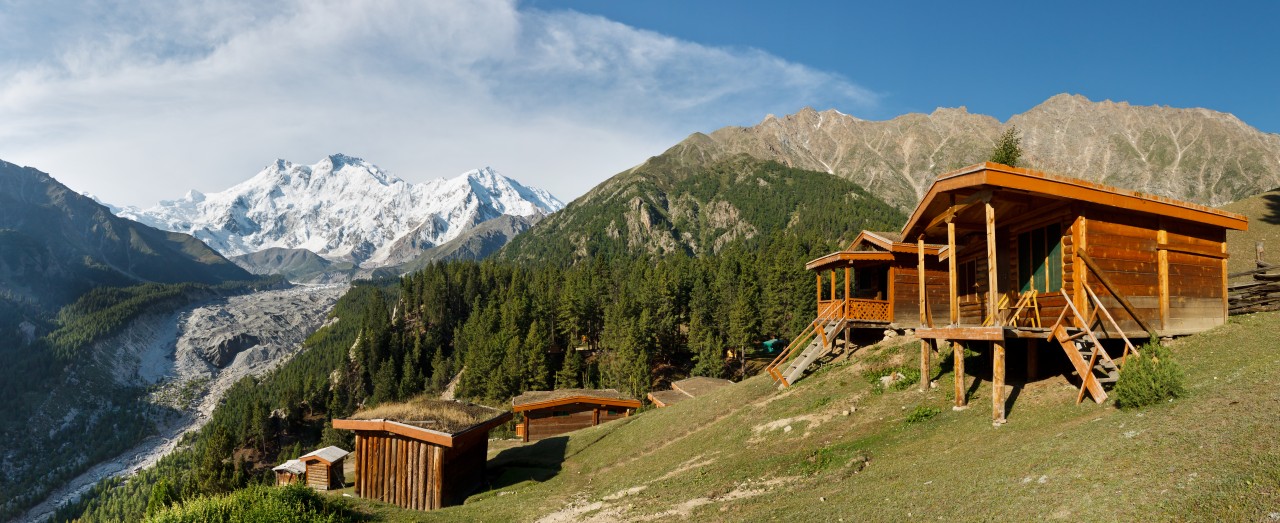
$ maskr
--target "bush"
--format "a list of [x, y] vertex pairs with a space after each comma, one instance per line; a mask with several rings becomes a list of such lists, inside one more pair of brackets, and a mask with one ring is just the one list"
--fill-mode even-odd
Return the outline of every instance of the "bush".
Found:
[[1158, 343], [1149, 343], [1140, 350], [1141, 357], [1129, 356], [1122, 370], [1114, 391], [1116, 407], [1123, 409], [1137, 408], [1184, 396], [1186, 392], [1183, 373], [1179, 365], [1171, 358], [1168, 349]]
[[923, 405], [919, 405], [911, 412], [907, 416], [905, 420], [908, 423], [918, 423], [926, 421], [933, 418], [941, 412], [941, 409], [935, 407], [931, 407]]
[[257, 485], [225, 495], [200, 498], [187, 501], [156, 513], [146, 520], [152, 523], [221, 522], [247, 522], [268, 521], [290, 523], [334, 522], [355, 520], [357, 516], [341, 499], [330, 499], [303, 485], [294, 484], [282, 487], [273, 487]]

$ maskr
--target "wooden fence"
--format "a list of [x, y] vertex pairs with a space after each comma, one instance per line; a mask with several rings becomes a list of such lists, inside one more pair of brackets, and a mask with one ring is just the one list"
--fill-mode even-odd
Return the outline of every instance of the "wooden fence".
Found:
[[1228, 275], [1228, 309], [1230, 315], [1267, 311], [1280, 310], [1280, 265], [1272, 264], [1263, 261], [1263, 249], [1262, 242], [1257, 243], [1256, 269]]

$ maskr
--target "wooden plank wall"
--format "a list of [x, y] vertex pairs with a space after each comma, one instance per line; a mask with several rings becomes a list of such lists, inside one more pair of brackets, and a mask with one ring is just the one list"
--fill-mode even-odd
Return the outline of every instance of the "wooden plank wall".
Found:
[[358, 495], [414, 510], [429, 510], [442, 507], [441, 497], [444, 480], [439, 471], [444, 447], [393, 434], [376, 432], [359, 432], [356, 449], [357, 469], [356, 489]]
[[1225, 266], [1222, 259], [1178, 250], [1222, 252], [1225, 241], [1225, 229], [1211, 227], [1167, 219], [1164, 224], [1166, 230], [1168, 285], [1169, 296], [1168, 305], [1169, 316], [1162, 330], [1176, 332], [1201, 331], [1223, 324], [1226, 320], [1224, 303], [1226, 299], [1223, 287]]
[[317, 490], [329, 490], [330, 483], [328, 466], [321, 462], [317, 461], [313, 461], [306, 464], [306, 484], [311, 487]]
[[[595, 425], [595, 406], [587, 404], [571, 404], [524, 412], [525, 416], [529, 418], [529, 440], [534, 441]], [[568, 416], [554, 416], [555, 412], [569, 412]]]
[[[918, 256], [914, 254], [895, 253], [894, 268], [893, 323], [908, 326], [917, 326], [920, 322], [918, 276]], [[937, 261], [937, 257], [926, 255], [926, 293], [934, 326], [941, 326], [949, 324], [949, 292], [948, 269], [946, 263]]]
[[[1158, 244], [1159, 221], [1157, 217], [1124, 213], [1113, 208], [1095, 208], [1087, 210], [1087, 253], [1106, 274], [1109, 279], [1137, 310], [1142, 319], [1152, 325], [1160, 325], [1160, 310]], [[1126, 333], [1133, 334], [1144, 332], [1140, 325], [1127, 313], [1119, 302], [1089, 274], [1085, 280]]]
[[442, 483], [441, 499], [444, 506], [460, 504], [483, 483], [487, 459], [488, 439], [487, 433], [482, 432], [462, 440], [455, 440], [455, 447], [445, 450], [442, 456], [440, 470], [441, 477], [448, 479]]

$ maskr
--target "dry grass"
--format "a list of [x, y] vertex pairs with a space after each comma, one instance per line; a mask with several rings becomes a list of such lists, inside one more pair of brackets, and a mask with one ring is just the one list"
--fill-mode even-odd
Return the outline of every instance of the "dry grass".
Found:
[[548, 391], [529, 391], [522, 394], [513, 399], [513, 405], [521, 405], [577, 396], [584, 396], [625, 400], [635, 400], [631, 396], [613, 389], [559, 389]]
[[359, 411], [351, 416], [355, 419], [385, 419], [448, 433], [456, 433], [498, 415], [501, 411], [488, 407], [455, 401], [442, 400], [423, 395], [401, 403], [387, 403]]

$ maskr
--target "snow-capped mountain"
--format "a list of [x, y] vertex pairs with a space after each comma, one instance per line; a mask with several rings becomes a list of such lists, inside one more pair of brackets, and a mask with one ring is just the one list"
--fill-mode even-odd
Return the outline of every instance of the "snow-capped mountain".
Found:
[[503, 215], [534, 217], [556, 212], [565, 205], [545, 191], [523, 185], [486, 167], [451, 178], [410, 184], [362, 159], [336, 154], [309, 166], [278, 160], [253, 177], [220, 193], [205, 194], [192, 190], [183, 197], [143, 210], [133, 207], [122, 209], [117, 214], [163, 229], [191, 234], [228, 257], [274, 248], [306, 249], [332, 260], [350, 261], [368, 267], [403, 261], [405, 244], [421, 250], [445, 243], [478, 224]]

